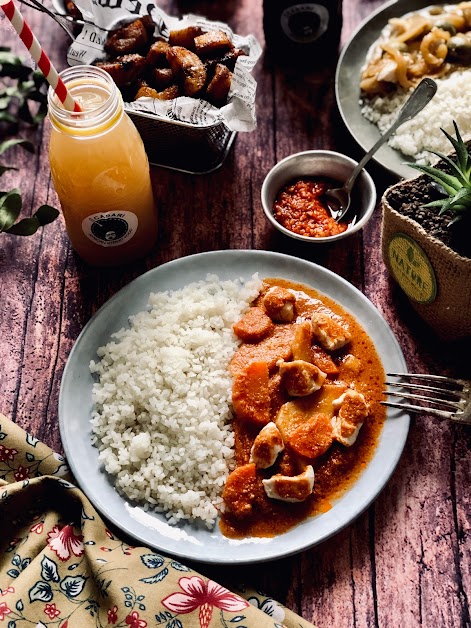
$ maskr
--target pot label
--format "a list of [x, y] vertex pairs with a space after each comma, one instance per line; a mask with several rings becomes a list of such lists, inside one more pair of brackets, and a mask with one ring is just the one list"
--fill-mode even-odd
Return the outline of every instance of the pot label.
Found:
[[394, 277], [409, 298], [419, 303], [430, 303], [434, 301], [437, 295], [437, 284], [434, 270], [427, 256], [421, 247], [411, 238], [405, 234], [401, 233], [396, 233], [391, 238], [389, 242], [387, 251], [389, 261]]

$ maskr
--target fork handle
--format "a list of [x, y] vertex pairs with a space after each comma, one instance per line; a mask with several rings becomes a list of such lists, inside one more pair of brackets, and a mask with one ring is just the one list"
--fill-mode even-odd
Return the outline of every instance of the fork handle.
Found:
[[431, 78], [424, 78], [415, 89], [400, 111], [395, 121], [364, 156], [353, 170], [349, 178], [343, 187], [350, 193], [356, 178], [366, 164], [377, 151], [389, 138], [397, 129], [400, 125], [416, 116], [434, 96], [437, 90], [437, 84]]

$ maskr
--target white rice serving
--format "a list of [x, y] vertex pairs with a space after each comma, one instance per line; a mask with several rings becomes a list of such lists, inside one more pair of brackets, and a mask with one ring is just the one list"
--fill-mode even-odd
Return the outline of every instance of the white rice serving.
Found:
[[[429, 104], [411, 120], [401, 125], [394, 135], [389, 139], [388, 144], [405, 155], [412, 156], [417, 163], [428, 164], [436, 162], [438, 158], [426, 151], [431, 149], [446, 154], [452, 150], [452, 146], [440, 129], [442, 128], [454, 137], [453, 119], [457, 124], [463, 139], [471, 139], [471, 71], [455, 72], [446, 78], [436, 78], [437, 92]], [[377, 97], [367, 102], [362, 100], [361, 107], [362, 114], [369, 120], [378, 126], [382, 134], [390, 127], [410, 93], [402, 91], [392, 96], [382, 97]]]
[[260, 290], [261, 282], [256, 275], [246, 284], [241, 280], [221, 281], [216, 275], [208, 275], [205, 281], [193, 283], [180, 290], [150, 294], [147, 310], [130, 317], [130, 326], [113, 334], [110, 342], [96, 351], [100, 361], [90, 363], [90, 370], [99, 377], [93, 388], [94, 409], [91, 420], [94, 444], [99, 448], [99, 459], [108, 473], [115, 476], [115, 487], [131, 500], [141, 502], [146, 510], [164, 511], [169, 522], [174, 524], [183, 519], [203, 522], [209, 527], [213, 526], [222, 503], [221, 492], [228, 474], [233, 467], [234, 437], [230, 424], [232, 380], [228, 370], [229, 362], [239, 344], [231, 326], [240, 319]]

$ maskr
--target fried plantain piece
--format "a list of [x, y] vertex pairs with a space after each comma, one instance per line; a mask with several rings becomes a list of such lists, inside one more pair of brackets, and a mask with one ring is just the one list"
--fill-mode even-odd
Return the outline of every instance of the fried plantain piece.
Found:
[[141, 52], [145, 49], [149, 42], [149, 34], [143, 21], [139, 18], [128, 24], [112, 31], [110, 33], [104, 45], [105, 52], [115, 55], [122, 55]]
[[160, 90], [164, 89], [168, 87], [174, 83], [174, 74], [170, 68], [153, 68], [150, 74], [157, 89]]
[[139, 88], [136, 94], [135, 99], [136, 100], [142, 97], [146, 97], [157, 98], [158, 94], [157, 90], [156, 90], [145, 83], [143, 83]]
[[221, 64], [226, 66], [229, 70], [233, 71], [237, 60], [239, 56], [246, 56], [246, 54], [243, 50], [238, 48], [233, 48], [235, 49], [230, 50], [224, 54], [215, 58], [207, 59], [205, 60], [205, 64], [207, 68], [209, 74], [214, 71], [217, 64]]
[[217, 63], [214, 75], [206, 89], [206, 93], [210, 102], [219, 105], [226, 104], [227, 98], [231, 84], [232, 76], [232, 72], [225, 66]]
[[146, 56], [146, 63], [151, 66], [163, 68], [164, 67], [168, 67], [167, 54], [170, 49], [170, 45], [166, 41], [159, 40], [152, 44]]
[[220, 30], [216, 30], [214, 31], [210, 31], [198, 36], [194, 39], [196, 52], [201, 58], [218, 55], [233, 49], [234, 47], [227, 34]]
[[176, 85], [172, 85], [161, 91], [158, 91], [150, 86], [143, 82], [140, 87], [135, 97], [135, 101], [136, 100], [141, 97], [149, 97], [161, 100], [171, 100], [178, 97], [180, 93], [179, 87]]
[[119, 88], [138, 80], [142, 75], [146, 66], [145, 58], [138, 54], [129, 54], [127, 55], [121, 56], [109, 61], [99, 61], [95, 63], [96, 66], [101, 68], [109, 73]]
[[159, 92], [157, 98], [161, 100], [172, 100], [180, 96], [181, 95], [181, 91], [179, 86], [175, 84], [174, 84]]
[[195, 50], [195, 38], [203, 33], [202, 29], [197, 26], [188, 26], [188, 27], [177, 30], [170, 31], [168, 43], [172, 46], [181, 46], [193, 51]]
[[144, 26], [149, 36], [152, 37], [154, 33], [155, 29], [155, 24], [152, 19], [151, 15], [146, 15], [139, 18]]
[[199, 57], [194, 53], [181, 46], [172, 46], [167, 53], [167, 60], [178, 81], [181, 83], [183, 94], [187, 96], [193, 96], [199, 93], [205, 86], [207, 74], [205, 66]]

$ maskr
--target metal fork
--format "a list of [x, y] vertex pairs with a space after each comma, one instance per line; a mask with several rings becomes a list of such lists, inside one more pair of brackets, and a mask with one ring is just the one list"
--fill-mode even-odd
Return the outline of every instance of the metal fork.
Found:
[[423, 413], [465, 424], [471, 424], [471, 381], [435, 375], [399, 373], [388, 373], [386, 377], [396, 377], [399, 381], [386, 381], [385, 384], [395, 390], [386, 390], [384, 394], [394, 397], [401, 397], [412, 402], [419, 402], [431, 405], [413, 405], [413, 403], [407, 403], [391, 401], [382, 401], [382, 405], [415, 413]]

